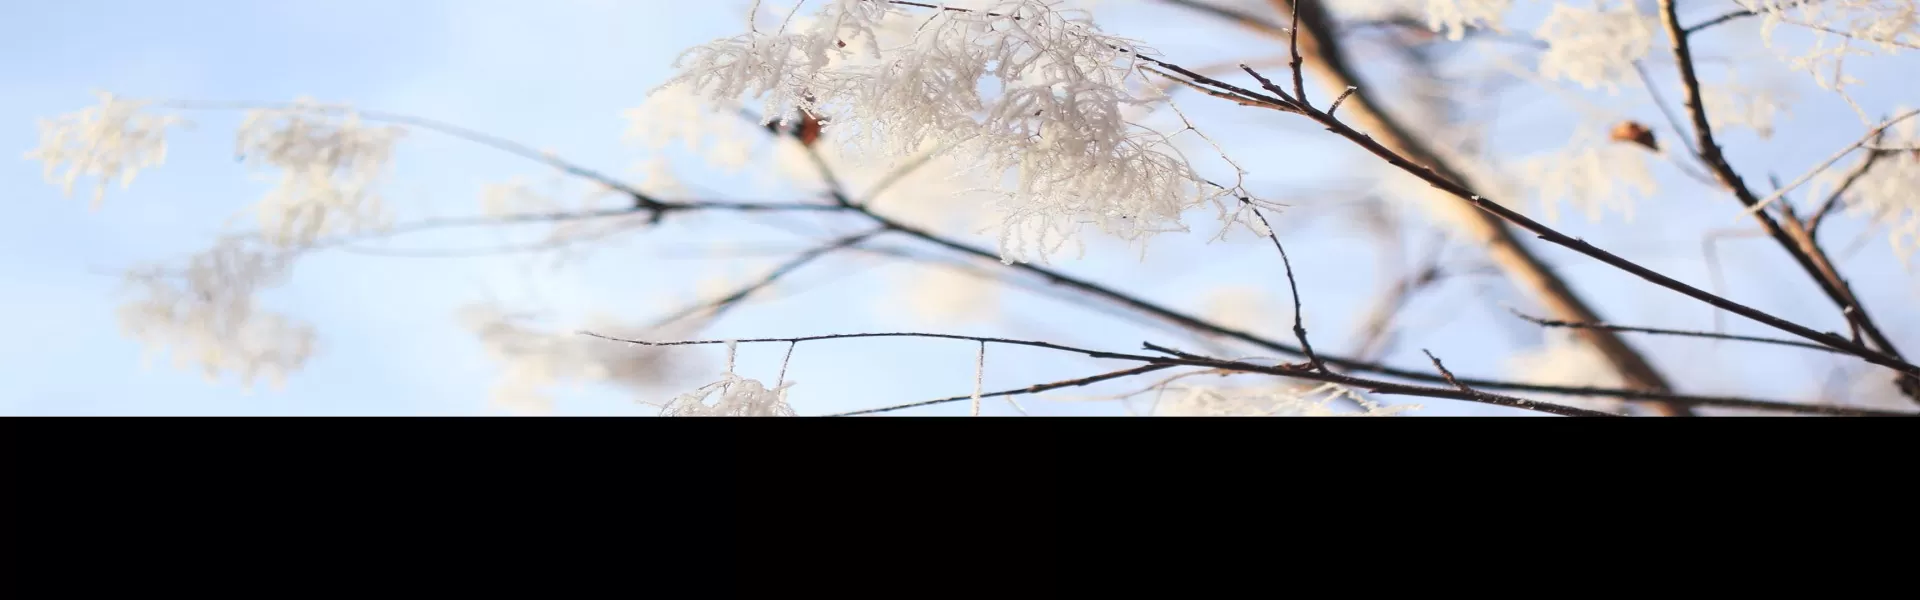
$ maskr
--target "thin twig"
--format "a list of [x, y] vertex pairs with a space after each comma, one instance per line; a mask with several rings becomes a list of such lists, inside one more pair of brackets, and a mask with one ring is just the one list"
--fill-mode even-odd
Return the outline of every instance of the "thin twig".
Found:
[[[1337, 89], [1352, 87], [1356, 90], [1342, 106], [1342, 114], [1357, 120], [1386, 146], [1411, 158], [1411, 163], [1430, 166], [1445, 178], [1463, 182], [1474, 180], [1461, 169], [1454, 167], [1442, 152], [1415, 134], [1415, 129], [1392, 116], [1368, 95], [1366, 84], [1359, 79], [1357, 65], [1345, 56], [1337, 27], [1321, 3], [1300, 7], [1299, 39], [1309, 67]], [[1500, 217], [1466, 204], [1448, 204], [1436, 199], [1466, 239], [1480, 240], [1493, 261], [1511, 281], [1527, 290], [1557, 317], [1584, 320], [1600, 320], [1593, 308]], [[1584, 332], [1582, 337], [1597, 347], [1630, 388], [1665, 393], [1671, 388], [1663, 375], [1636, 349], [1609, 332]], [[1285, 43], [1286, 29], [1242, 12], [1195, 8], [1227, 18]], [[1684, 415], [1686, 407], [1677, 405], [1660, 408], [1665, 414]], [[1272, 0], [1282, 15], [1292, 10], [1288, 0]], [[1168, 0], [1172, 4], [1194, 7], [1198, 2]]]
[[1806, 227], [1810, 236], [1817, 237], [1819, 229], [1829, 215], [1840, 205], [1844, 195], [1860, 180], [1884, 157], [1892, 155], [1890, 153], [1870, 152], [1864, 156], [1860, 162], [1844, 176], [1839, 184], [1828, 196], [1812, 216], [1808, 219]]
[[[1679, 292], [1692, 298], [1804, 338], [1844, 350], [1865, 360], [1909, 374], [1920, 375], [1920, 368], [1897, 357], [1847, 340], [1835, 334], [1816, 331], [1807, 327], [1704, 291], [1558, 231], [1479, 195], [1428, 167], [1417, 163], [1382, 145], [1378, 141], [1315, 109], [1305, 108], [1299, 112], [1400, 169], [1418, 177], [1432, 186], [1468, 202], [1474, 206], [1535, 234], [1545, 241], [1576, 251], [1662, 287]], [[1718, 157], [1717, 147], [1708, 138], [1701, 145], [1702, 149], [1713, 148], [1711, 156]], [[1697, 103], [1697, 90], [1691, 90], [1690, 109]], [[1724, 165], [1724, 159], [1707, 158], [1707, 163]], [[1704, 114], [1696, 112], [1696, 121], [1704, 119]]]
[[[1377, 393], [1461, 400], [1567, 416], [1615, 416], [1608, 413], [1484, 392], [1410, 385], [1384, 381], [1371, 380], [1330, 372], [1320, 372], [1282, 366], [1278, 367], [1200, 357], [1163, 357], [1104, 351], [1070, 346], [1046, 341], [917, 332], [846, 333], [784, 338], [765, 338], [724, 340], [648, 341], [616, 338], [582, 330], [581, 334], [606, 340], [648, 346], [729, 345], [764, 343], [795, 343], [808, 341], [895, 337], [961, 340], [979, 343], [1029, 347], [1079, 354], [1094, 358], [1132, 361], [1160, 365], [1209, 367], [1233, 371], [1264, 374], [1344, 385]], [[1157, 351], [1177, 352], [1149, 345]]]
[[1348, 86], [1336, 99], [1330, 106], [1327, 113], [1332, 116], [1339, 108], [1358, 88], [1354, 86]]
[[[1228, 338], [1287, 355], [1305, 357], [1301, 349], [1243, 331], [1227, 327], [1150, 302], [1130, 294], [1058, 271], [1026, 263], [1013, 263], [1007, 267], [1041, 277], [1050, 283], [1112, 302], [1121, 306], [1200, 334]], [[1658, 402], [1683, 405], [1758, 407], [1792, 407], [1792, 404], [1747, 398], [1690, 396], [1662, 390], [1650, 390], [1542, 385], [1496, 380], [1462, 378], [1476, 388], [1577, 396], [1601, 396], [1641, 402]], [[998, 263], [999, 255], [989, 250], [954, 240], [896, 221], [865, 208], [854, 211], [897, 232], [952, 250]], [[1316, 353], [1325, 364], [1352, 371], [1371, 373], [1409, 380], [1445, 383], [1444, 379], [1425, 371], [1392, 367], [1376, 362]]]
[[1030, 395], [1063, 388], [1076, 387], [1153, 372], [1175, 367], [1175, 365], [1144, 365], [1082, 378], [1033, 385], [1026, 387], [988, 393], [972, 394], [898, 405], [840, 413], [826, 416], [854, 416], [883, 413], [941, 404], [966, 401], [976, 398], [1009, 397], [1026, 394]]
[[1433, 354], [1430, 350], [1422, 349], [1422, 352], [1430, 359], [1434, 366], [1448, 382], [1452, 384], [1462, 391], [1467, 392], [1473, 392], [1471, 388], [1457, 379], [1450, 370], [1447, 369], [1439, 358]]
[[1920, 114], [1920, 108], [1906, 112], [1884, 121], [1861, 137], [1853, 143], [1832, 155], [1813, 168], [1808, 170], [1791, 183], [1778, 189], [1765, 198], [1747, 208], [1747, 213], [1756, 213], [1826, 170], [1849, 154], [1880, 138], [1886, 130], [1904, 120]]
[[[1765, 207], [1726, 158], [1716, 140], [1705, 107], [1688, 34], [1680, 24], [1675, 0], [1659, 0], [1661, 19], [1669, 37], [1680, 75], [1686, 108], [1692, 121], [1698, 156], [1707, 167], [1774, 239], [1816, 283], [1842, 313], [1852, 327], [1858, 327], [1872, 343], [1872, 347], [1831, 334], [1806, 335], [1812, 331], [1794, 324], [1784, 330], [1820, 343], [1847, 350], [1868, 361], [1903, 373], [1900, 388], [1909, 397], [1920, 403], [1920, 368], [1906, 362], [1892, 342], [1874, 323], [1840, 272], [1802, 223], [1796, 219], [1779, 221], [1760, 209]], [[1777, 192], [1767, 200], [1781, 197], [1790, 187]], [[1915, 111], [1898, 118], [1903, 119], [1920, 112]], [[1842, 153], [1828, 162], [1837, 161]]]
[[1284, 271], [1288, 282], [1294, 307], [1293, 313], [1293, 331], [1310, 366], [1316, 370], [1325, 371], [1326, 367], [1314, 352], [1308, 339], [1307, 332], [1303, 325], [1303, 309], [1296, 279], [1287, 254], [1275, 231], [1262, 212], [1249, 201], [1242, 199], [1267, 231], [1267, 236], [1272, 242], [1282, 259]]
[[1294, 93], [1294, 97], [1303, 107], [1311, 105], [1304, 90], [1303, 59], [1299, 47], [1298, 35], [1299, 31], [1299, 8], [1297, 3], [1292, 6], [1290, 13], [1289, 39], [1290, 61], [1289, 67], [1291, 72]]
[[[1722, 14], [1691, 26], [1687, 26], [1683, 30], [1686, 35], [1691, 35], [1700, 31], [1717, 26], [1743, 18], [1764, 14], [1763, 10], [1739, 9]], [[1804, 3], [1796, 1], [1781, 5], [1781, 9], [1794, 7]]]
[[1778, 345], [1809, 349], [1838, 354], [1849, 354], [1843, 351], [1823, 345], [1791, 340], [1700, 331], [1614, 325], [1602, 323], [1580, 323], [1548, 319], [1527, 315], [1516, 310], [1508, 309], [1512, 314], [1519, 318], [1547, 328], [1598, 329], [1611, 331], [1735, 341]]
[[709, 318], [716, 318], [753, 294], [769, 286], [802, 267], [833, 252], [853, 246], [884, 232], [884, 227], [871, 230], [837, 239], [799, 254], [777, 267], [761, 278], [719, 298], [682, 309], [657, 320], [652, 326], [657, 327], [676, 322], [697, 315]]

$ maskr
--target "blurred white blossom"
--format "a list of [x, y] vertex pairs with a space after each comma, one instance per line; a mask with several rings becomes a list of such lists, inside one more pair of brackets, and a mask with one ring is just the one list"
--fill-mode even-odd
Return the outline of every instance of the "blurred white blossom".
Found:
[[738, 106], [733, 103], [716, 103], [684, 85], [673, 85], [654, 90], [643, 103], [622, 113], [628, 125], [625, 135], [627, 141], [643, 145], [656, 153], [677, 142], [712, 165], [730, 171], [739, 171], [751, 161], [754, 141], [764, 138], [765, 132], [751, 131], [751, 123], [733, 111]]
[[1600, 88], [1616, 91], [1620, 81], [1634, 74], [1634, 62], [1646, 56], [1652, 46], [1653, 27], [1648, 16], [1640, 14], [1631, 2], [1611, 9], [1589, 9], [1566, 3], [1555, 3], [1551, 11], [1534, 33], [1535, 37], [1548, 43], [1548, 49], [1541, 55], [1539, 67], [1541, 75], [1548, 78], [1569, 80], [1589, 89]]
[[[1920, 0], [1825, 0], [1817, 2], [1793, 0], [1734, 0], [1742, 7], [1762, 14], [1761, 34], [1765, 44], [1782, 54], [1789, 66], [1807, 72], [1824, 88], [1834, 90], [1860, 82], [1843, 71], [1846, 57], [1871, 55], [1874, 48], [1888, 54], [1920, 46]], [[1812, 41], [1796, 52], [1789, 51], [1777, 36], [1780, 25], [1793, 25], [1811, 32]]]
[[1712, 127], [1721, 131], [1734, 127], [1746, 128], [1753, 131], [1763, 139], [1770, 138], [1780, 115], [1786, 111], [1785, 103], [1791, 99], [1790, 90], [1776, 86], [1748, 86], [1733, 80], [1719, 83], [1703, 83], [1701, 87], [1702, 101]]
[[[99, 92], [100, 105], [51, 119], [39, 120], [40, 140], [38, 147], [25, 155], [25, 159], [43, 161], [46, 181], [59, 184], [70, 197], [81, 177], [97, 178], [92, 205], [97, 208], [110, 185], [117, 180], [123, 188], [129, 186], [140, 169], [161, 165], [167, 156], [166, 128], [185, 123], [179, 116], [142, 114], [147, 102], [119, 98], [111, 93]], [[66, 172], [57, 173], [63, 165]]]
[[[1909, 118], [1888, 131], [1880, 143], [1881, 147], [1903, 148], [1889, 151], [1878, 159], [1871, 168], [1848, 188], [1844, 198], [1850, 213], [1862, 216], [1887, 229], [1890, 242], [1896, 255], [1904, 261], [1920, 250], [1920, 151], [1905, 148], [1920, 148], [1920, 118]], [[1825, 190], [1832, 190], [1845, 175], [1840, 169], [1826, 172], [1816, 183]]]
[[1239, 285], [1217, 288], [1208, 293], [1204, 315], [1211, 321], [1229, 328], [1262, 335], [1266, 335], [1285, 330], [1281, 325], [1289, 322], [1291, 315], [1291, 307], [1282, 305], [1273, 295], [1258, 287]]
[[[1153, 416], [1395, 416], [1422, 407], [1410, 404], [1384, 406], [1367, 399], [1354, 390], [1333, 384], [1325, 384], [1315, 387], [1289, 386], [1233, 388], [1207, 387], [1169, 387], [1154, 408]], [[1361, 406], [1360, 412], [1347, 412], [1334, 409], [1334, 403], [1344, 398]]]
[[[990, 321], [999, 315], [1000, 285], [992, 279], [955, 269], [929, 266], [915, 269], [902, 282], [903, 294], [914, 315], [929, 323], [948, 325], [971, 321]], [[888, 305], [898, 302], [898, 298], [888, 298], [883, 301]]]
[[1644, 148], [1632, 144], [1615, 142], [1591, 129], [1581, 128], [1564, 149], [1525, 159], [1520, 166], [1526, 182], [1536, 190], [1546, 217], [1549, 221], [1558, 220], [1560, 204], [1566, 203], [1585, 213], [1588, 219], [1597, 221], [1609, 212], [1617, 212], [1631, 222], [1637, 200], [1653, 196], [1659, 190], [1648, 159], [1653, 155]]
[[1511, 6], [1513, 0], [1427, 0], [1426, 5], [1429, 26], [1436, 32], [1444, 32], [1450, 40], [1458, 41], [1462, 39], [1467, 29], [1474, 27], [1486, 27], [1498, 31], [1504, 15]]
[[[466, 307], [459, 315], [464, 325], [478, 337], [488, 353], [502, 364], [502, 373], [491, 394], [494, 405], [522, 414], [550, 414], [555, 407], [549, 389], [562, 384], [604, 383], [634, 391], [644, 391], [668, 382], [673, 374], [684, 368], [684, 359], [667, 348], [615, 342], [580, 334], [574, 329], [545, 329], [530, 315], [509, 313], [496, 306], [483, 304]], [[653, 329], [621, 324], [607, 317], [591, 320], [584, 329], [612, 337], [643, 340], [680, 337], [698, 330], [703, 324], [696, 319]]]
[[230, 237], [223, 240], [210, 250], [192, 258], [183, 271], [152, 267], [130, 271], [128, 281], [140, 296], [118, 309], [122, 329], [153, 351], [170, 353], [178, 366], [198, 365], [209, 379], [217, 380], [222, 374], [236, 373], [248, 386], [263, 375], [277, 385], [302, 366], [312, 353], [316, 335], [310, 326], [258, 309], [255, 296], [262, 290], [283, 283], [292, 257], [279, 251], [254, 249], [244, 238]]
[[280, 171], [275, 188], [255, 207], [263, 235], [271, 242], [290, 247], [309, 244], [322, 235], [380, 229], [388, 224], [388, 215], [376, 185], [384, 175], [391, 158], [393, 145], [405, 132], [397, 127], [370, 127], [349, 107], [319, 104], [305, 97], [285, 108], [250, 111], [237, 136], [236, 153], [256, 166], [267, 166]]
[[[1439, 4], [1450, 5], [1435, 7], [1442, 11], [1452, 10], [1454, 3], [1447, 0], [1356, 0], [1323, 0], [1330, 11], [1341, 19], [1355, 21], [1370, 21], [1410, 15], [1433, 15], [1436, 11], [1428, 9], [1430, 4]], [[1247, 0], [1245, 8], [1254, 9], [1274, 6], [1268, 0]], [[1435, 25], [1437, 32], [1444, 23]]]
[[505, 182], [482, 184], [482, 211], [489, 216], [503, 216], [557, 212], [562, 206], [552, 196], [533, 189], [529, 181], [525, 177], [517, 176]]

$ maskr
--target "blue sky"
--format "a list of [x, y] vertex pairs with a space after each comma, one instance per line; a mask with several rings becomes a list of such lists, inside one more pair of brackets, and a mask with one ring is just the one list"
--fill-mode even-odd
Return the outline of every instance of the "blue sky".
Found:
[[[644, 319], [694, 279], [751, 265], [657, 257], [657, 251], [701, 244], [717, 234], [680, 223], [602, 249], [579, 267], [553, 272], [525, 259], [401, 259], [330, 253], [303, 260], [290, 284], [264, 296], [271, 307], [314, 323], [322, 334], [322, 352], [282, 390], [246, 390], [157, 362], [143, 367], [141, 348], [121, 335], [113, 319], [118, 269], [202, 251], [225, 219], [266, 189], [230, 158], [234, 114], [206, 113], [173, 140], [169, 164], [143, 174], [130, 190], [110, 192], [99, 212], [42, 182], [39, 164], [0, 160], [0, 183], [11, 217], [0, 221], [0, 274], [8, 308], [0, 315], [0, 412], [11, 414], [498, 415], [486, 402], [496, 367], [453, 316], [456, 308], [489, 294], [571, 313], [597, 311]], [[25, 151], [36, 140], [33, 120], [85, 107], [96, 89], [142, 98], [277, 101], [303, 96], [440, 119], [540, 147], [600, 169], [620, 172], [643, 155], [621, 142], [621, 113], [667, 76], [670, 59], [684, 47], [735, 32], [747, 2], [553, 1], [206, 0], [186, 3], [65, 0], [0, 4], [0, 144]], [[797, 409], [817, 413], [965, 394], [973, 389], [973, 345], [883, 339], [802, 346], [791, 367]], [[1286, 300], [1269, 255], [1245, 236], [1209, 245], [1204, 222], [1196, 235], [1160, 241], [1144, 262], [1118, 244], [1096, 241], [1086, 259], [1061, 266], [1175, 306], [1200, 311], [1208, 288], [1228, 284], [1258, 286]], [[711, 338], [931, 328], [876, 308], [900, 267], [830, 260], [795, 279], [796, 294], [737, 312], [713, 328]], [[515, 175], [546, 176], [537, 165], [418, 131], [407, 139], [387, 194], [414, 217], [477, 213], [481, 185]], [[1456, 284], [1416, 306], [1412, 320], [1455, 317], [1393, 354], [1395, 364], [1419, 367], [1418, 347], [1433, 347], [1459, 372], [1498, 376], [1504, 351], [1537, 342], [1538, 333], [1504, 318], [1495, 302], [1519, 302], [1498, 283]], [[1645, 205], [1637, 223], [1565, 224], [1570, 231], [1703, 286], [1698, 231], [1739, 227], [1724, 198], [1702, 199], [1675, 192]], [[1291, 251], [1307, 294], [1309, 326], [1336, 341], [1375, 291], [1374, 260], [1361, 233], [1326, 221], [1301, 232]], [[1816, 378], [1799, 354], [1642, 342], [1707, 391], [1809, 388]], [[1131, 351], [1142, 340], [1185, 341], [1015, 292], [1006, 323], [940, 328], [959, 333], [1056, 335], [1061, 340]], [[1559, 251], [1546, 253], [1620, 322], [1701, 327], [1706, 311]], [[1793, 110], [1808, 144], [1734, 145], [1734, 158], [1792, 175], [1858, 135], [1842, 108], [1817, 101]], [[1257, 181], [1301, 187], [1323, 184], [1357, 161], [1325, 144], [1281, 142], [1258, 157]], [[1105, 370], [1088, 359], [996, 348], [988, 359], [987, 388], [1013, 387]], [[1203, 64], [1240, 40], [1199, 19], [1189, 28], [1145, 28], [1155, 14], [1126, 11], [1110, 25], [1142, 32], [1161, 51]], [[1797, 274], [1733, 278], [1732, 294], [1768, 309], [1803, 316], [1825, 309]], [[1311, 127], [1231, 110], [1204, 110], [1223, 142], [1315, 138]], [[626, 394], [590, 388], [560, 393], [560, 414], [649, 414]], [[1550, 146], [1561, 113], [1521, 105], [1501, 145], [1518, 148]], [[1913, 283], [1904, 276], [1855, 279], [1865, 295], [1912, 305]], [[693, 169], [688, 182], [747, 200], [769, 192]], [[741, 365], [746, 375], [771, 380], [782, 348], [745, 349]], [[1112, 413], [1116, 407], [1028, 401], [1027, 408], [1042, 414]], [[749, 226], [718, 233], [728, 242], [794, 238], [775, 229]], [[1859, 258], [1862, 272], [1901, 273], [1882, 249]], [[485, 245], [496, 238], [476, 232], [431, 239], [454, 248]], [[1729, 260], [1766, 273], [1771, 256], [1736, 249]], [[1432, 400], [1430, 413], [1500, 413]], [[685, 390], [710, 379], [718, 364], [687, 376]], [[1863, 97], [1879, 106], [1892, 103], [1879, 87]], [[1910, 318], [1889, 323], [1898, 336], [1913, 332]], [[1686, 192], [1687, 184], [1663, 173], [1667, 189]], [[964, 413], [959, 403], [922, 414]], [[1859, 230], [1842, 223], [1837, 240]], [[1266, 330], [1285, 338], [1283, 322]]]

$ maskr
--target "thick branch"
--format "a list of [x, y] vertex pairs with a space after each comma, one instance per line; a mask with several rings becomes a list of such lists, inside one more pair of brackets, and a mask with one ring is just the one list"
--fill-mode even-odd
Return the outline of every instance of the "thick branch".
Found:
[[[1885, 366], [1910, 375], [1920, 375], [1920, 368], [1899, 358], [1827, 332], [1820, 332], [1696, 288], [1555, 230], [1477, 194], [1470, 188], [1432, 166], [1423, 164], [1324, 112], [1279, 98], [1248, 92], [1252, 96], [1265, 101], [1269, 108], [1306, 116], [1396, 167], [1490, 215], [1535, 234], [1543, 240], [1575, 251], [1660, 286], [1778, 329], [1852, 354], [1874, 364]], [[1391, 141], [1411, 142], [1410, 150], [1421, 150], [1423, 155], [1432, 156], [1412, 140], [1393, 127], [1392, 121], [1374, 112], [1375, 123], [1390, 130], [1382, 136]], [[1332, 40], [1318, 40], [1315, 50], [1330, 50]], [[1329, 70], [1340, 71], [1339, 65], [1330, 61], [1315, 61], [1316, 65], [1332, 65]], [[1315, 20], [1324, 23], [1325, 15], [1315, 11]], [[1495, 230], [1502, 235], [1512, 235], [1502, 226]], [[1338, 51], [1325, 51], [1326, 56], [1339, 57]], [[1571, 296], [1555, 296], [1551, 299], [1568, 300]], [[1617, 336], [1607, 335], [1604, 339], [1618, 340]]]
[[[1332, 90], [1355, 89], [1345, 102], [1348, 118], [1372, 133], [1379, 143], [1416, 163], [1433, 169], [1443, 178], [1461, 184], [1471, 183], [1464, 173], [1450, 165], [1424, 143], [1421, 138], [1383, 110], [1342, 53], [1333, 24], [1323, 4], [1316, 0], [1300, 0], [1298, 10], [1300, 25], [1296, 34], [1306, 54], [1306, 66]], [[1440, 208], [1455, 213], [1465, 236], [1485, 246], [1492, 262], [1557, 318], [1581, 322], [1604, 321], [1560, 276], [1522, 244], [1498, 216], [1462, 203], [1447, 203]], [[1613, 332], [1590, 330], [1581, 332], [1581, 337], [1598, 350], [1631, 388], [1655, 391], [1670, 390], [1669, 382], [1638, 351]], [[1264, 33], [1281, 34], [1257, 19], [1243, 18], [1235, 22], [1260, 28]], [[1294, 13], [1294, 0], [1272, 0], [1281, 15]], [[1666, 405], [1657, 407], [1662, 414], [1688, 415], [1684, 406]], [[1198, 3], [1170, 0], [1188, 6]]]
[[1888, 337], [1877, 326], [1854, 294], [1850, 285], [1818, 244], [1810, 228], [1789, 214], [1782, 220], [1777, 220], [1763, 210], [1763, 201], [1754, 194], [1724, 155], [1715, 138], [1702, 98], [1702, 90], [1696, 71], [1688, 31], [1679, 23], [1676, 2], [1672, 0], [1660, 0], [1661, 17], [1670, 39], [1678, 67], [1685, 96], [1684, 104], [1694, 127], [1695, 147], [1701, 160], [1715, 176], [1760, 223], [1765, 231], [1808, 273], [1854, 327], [1858, 328], [1872, 343], [1874, 348], [1896, 363], [1891, 366], [1867, 356], [1870, 362], [1894, 367], [1904, 373], [1900, 386], [1902, 392], [1920, 403], [1920, 377], [1911, 369], [1899, 368], [1905, 361]]

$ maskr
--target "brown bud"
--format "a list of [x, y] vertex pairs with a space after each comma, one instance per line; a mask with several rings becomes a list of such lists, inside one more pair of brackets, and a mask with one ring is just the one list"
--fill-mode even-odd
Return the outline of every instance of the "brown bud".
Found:
[[1643, 125], [1635, 121], [1627, 120], [1617, 124], [1610, 130], [1610, 137], [1613, 141], [1634, 143], [1653, 151], [1659, 151], [1659, 146], [1652, 131]]

